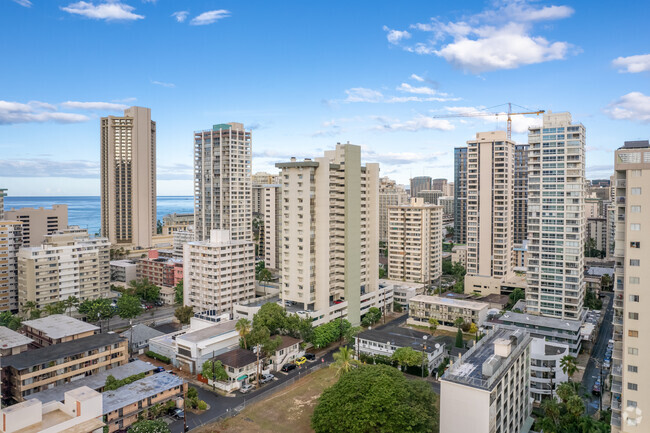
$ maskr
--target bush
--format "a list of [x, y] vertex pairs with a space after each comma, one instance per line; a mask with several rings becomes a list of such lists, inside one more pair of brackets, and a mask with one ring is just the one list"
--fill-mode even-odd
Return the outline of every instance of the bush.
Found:
[[188, 399], [197, 398], [198, 398], [198, 392], [196, 388], [190, 387], [189, 386], [187, 393], [187, 395]]
[[201, 410], [207, 410], [207, 403], [205, 401], [201, 400], [199, 400], [198, 403], [198, 409]]
[[[419, 366], [407, 366], [405, 370], [406, 373], [416, 376], [422, 376], [422, 368]], [[429, 375], [429, 372], [427, 366], [424, 366], [424, 375], [425, 377]]]
[[147, 351], [146, 350], [145, 355], [153, 359], [155, 359], [168, 364], [171, 363], [171, 359], [167, 357], [151, 351]]
[[471, 324], [471, 322], [465, 322], [467, 323], [463, 323], [461, 326], [462, 331], [466, 333], [469, 332]]
[[116, 390], [123, 386], [144, 378], [146, 373], [141, 373], [139, 374], [133, 375], [123, 379], [117, 380], [114, 376], [110, 375], [107, 377], [104, 388], [105, 391]]

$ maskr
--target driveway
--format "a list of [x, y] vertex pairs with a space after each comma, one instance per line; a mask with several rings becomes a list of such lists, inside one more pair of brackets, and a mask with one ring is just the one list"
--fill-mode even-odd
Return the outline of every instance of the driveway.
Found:
[[[610, 299], [600, 328], [598, 337], [593, 349], [591, 356], [588, 362], [583, 376], [582, 383], [586, 393], [590, 396], [587, 405], [587, 411], [589, 415], [593, 414], [599, 409], [599, 397], [593, 396], [591, 393], [593, 386], [600, 374], [600, 370], [596, 368], [596, 361], [602, 363], [607, 348], [608, 340], [612, 338], [613, 330], [613, 326], [612, 322], [613, 316], [613, 294], [609, 292], [602, 293]], [[606, 379], [609, 372], [608, 370], [603, 370], [603, 379]]]

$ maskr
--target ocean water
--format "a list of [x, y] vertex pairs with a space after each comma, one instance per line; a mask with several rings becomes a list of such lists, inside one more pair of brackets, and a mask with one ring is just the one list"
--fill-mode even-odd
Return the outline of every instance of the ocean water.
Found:
[[[43, 207], [50, 208], [54, 204], [68, 204], [68, 225], [77, 225], [83, 228], [87, 228], [89, 233], [93, 234], [99, 232], [101, 224], [101, 205], [99, 196], [44, 197], [15, 197], [10, 195], [4, 198], [5, 210], [13, 208], [36, 207], [34, 208]], [[193, 196], [157, 196], [157, 219], [162, 220], [162, 216], [172, 213], [184, 213], [193, 212]]]

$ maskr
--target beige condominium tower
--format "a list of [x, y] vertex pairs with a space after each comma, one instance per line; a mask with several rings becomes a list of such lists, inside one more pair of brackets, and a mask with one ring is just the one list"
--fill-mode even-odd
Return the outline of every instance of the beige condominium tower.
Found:
[[282, 279], [281, 296], [284, 301], [294, 301], [306, 311], [324, 311], [335, 301], [346, 300], [348, 307], [348, 320], [356, 326], [360, 323], [361, 295], [378, 290], [379, 247], [378, 164], [361, 165], [361, 147], [349, 144], [338, 144], [334, 151], [326, 151], [324, 157], [299, 161], [294, 158], [289, 162], [276, 164], [281, 170], [282, 194], [282, 242], [281, 271]]
[[581, 123], [572, 123], [570, 112], [557, 113], [544, 113], [542, 126], [529, 128], [528, 173], [528, 248], [529, 256], [527, 276], [526, 304], [528, 312], [562, 319], [577, 320], [581, 318], [584, 299], [585, 285], [583, 277], [585, 229], [584, 200], [585, 196], [585, 128]]
[[615, 152], [615, 177], [614, 181], [616, 212], [616, 224], [614, 258], [615, 263], [613, 335], [614, 343], [611, 372], [612, 376], [612, 432], [639, 433], [650, 430], [650, 366], [647, 362], [650, 357], [650, 296], [647, 289], [650, 282], [650, 259], [647, 252], [650, 248], [650, 219], [648, 215], [650, 208], [650, 143], [646, 140], [627, 142]]
[[252, 193], [251, 186], [252, 132], [244, 130], [244, 124], [232, 122], [224, 124], [214, 124], [211, 129], [194, 132], [194, 190], [195, 206], [194, 210], [196, 241], [210, 239], [211, 229], [229, 230], [232, 241], [252, 241]]
[[152, 247], [152, 236], [156, 231], [156, 123], [151, 120], [151, 109], [142, 107], [125, 108], [123, 117], [110, 116], [101, 118], [101, 234], [109, 239], [110, 243], [114, 245], [124, 244], [145, 247]]
[[441, 206], [430, 204], [426, 204], [422, 198], [412, 198], [410, 204], [389, 207], [388, 272], [388, 279], [429, 284], [440, 277], [442, 273], [442, 218], [443, 210]]
[[395, 206], [408, 203], [409, 201], [409, 195], [403, 185], [398, 185], [395, 181], [386, 177], [382, 177], [379, 181], [379, 227], [380, 231], [379, 236], [379, 242], [388, 242], [388, 212], [389, 206]]
[[474, 292], [485, 294], [500, 293], [502, 284], [514, 274], [513, 266], [514, 182], [515, 143], [508, 139], [505, 131], [477, 132], [476, 139], [467, 142], [467, 272], [465, 279], [465, 291], [469, 293]]

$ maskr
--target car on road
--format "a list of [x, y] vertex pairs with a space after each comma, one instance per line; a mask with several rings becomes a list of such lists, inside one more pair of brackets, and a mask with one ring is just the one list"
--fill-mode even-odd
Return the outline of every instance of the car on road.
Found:
[[299, 366], [303, 365], [307, 360], [306, 357], [302, 356], [304, 357], [299, 358], [294, 361], [295, 364]]
[[183, 419], [184, 417], [184, 412], [182, 409], [178, 408], [177, 408], [173, 410], [171, 414], [172, 417], [178, 419]]
[[316, 358], [315, 354], [311, 353], [305, 353], [304, 357], [308, 360], [311, 361], [315, 360]]
[[271, 374], [265, 374], [261, 376], [260, 380], [260, 384], [264, 384], [270, 382], [274, 379], [275, 376]]
[[592, 390], [592, 394], [596, 396], [599, 396], [601, 393], [601, 385], [600, 380], [597, 380], [595, 384], [593, 385]]
[[285, 372], [289, 372], [297, 368], [298, 367], [294, 364], [288, 363], [282, 366], [281, 371]]
[[255, 388], [254, 387], [254, 386], [250, 384], [245, 384], [241, 386], [240, 391], [242, 393], [247, 393]]

